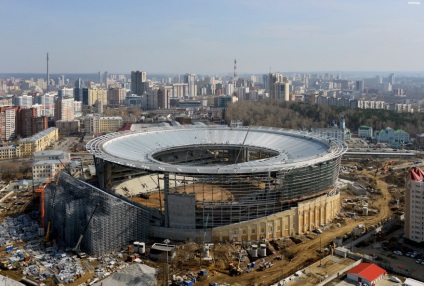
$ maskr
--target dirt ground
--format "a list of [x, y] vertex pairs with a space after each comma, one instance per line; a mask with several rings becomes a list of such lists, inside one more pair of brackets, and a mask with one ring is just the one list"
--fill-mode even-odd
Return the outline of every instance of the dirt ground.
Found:
[[[217, 185], [196, 184], [184, 187], [180, 187], [176, 189], [171, 190], [171, 192], [183, 193], [183, 192], [196, 194], [196, 201], [203, 201], [207, 202], [218, 201], [231, 201], [234, 199], [232, 193]], [[149, 198], [137, 197], [132, 197], [132, 199], [138, 203], [146, 206], [160, 209], [159, 208], [164, 206], [164, 200], [163, 193], [156, 192], [149, 194]]]
[[[371, 205], [380, 211], [375, 216], [360, 216], [355, 219], [346, 218], [345, 223], [338, 227], [334, 227], [329, 230], [324, 231], [324, 233], [310, 240], [306, 240], [301, 243], [292, 245], [284, 249], [286, 256], [294, 257], [290, 261], [284, 260], [275, 260], [276, 254], [267, 257], [265, 260], [275, 262], [274, 266], [261, 272], [254, 271], [249, 273], [244, 273], [239, 276], [232, 277], [228, 275], [228, 271], [224, 271], [220, 269], [203, 281], [201, 285], [207, 285], [211, 282], [223, 283], [225, 282], [231, 285], [270, 285], [276, 282], [283, 277], [286, 277], [288, 273], [292, 273], [302, 268], [311, 262], [319, 259], [319, 254], [317, 250], [333, 241], [334, 237], [342, 236], [351, 232], [353, 228], [360, 224], [364, 224], [368, 227], [376, 224], [386, 218], [390, 217], [392, 214], [389, 204], [391, 197], [387, 184], [383, 179], [387, 175], [383, 173], [376, 176], [376, 184], [375, 188], [381, 190], [381, 196], [376, 196]], [[361, 171], [363, 172], [357, 172], [356, 176], [362, 176], [374, 179], [374, 172]], [[261, 279], [257, 279], [260, 274]]]
[[[374, 171], [367, 171], [365, 167], [363, 171], [352, 171], [352, 177], [356, 180], [363, 176], [362, 180], [371, 182], [375, 179], [374, 188], [379, 190], [382, 194], [373, 196], [372, 208], [380, 211], [374, 216], [359, 216], [355, 219], [346, 217], [339, 227], [333, 226], [326, 230], [320, 235], [309, 235], [296, 243], [289, 239], [279, 240], [267, 245], [273, 254], [266, 257], [266, 261], [272, 261], [274, 266], [263, 271], [254, 271], [233, 277], [229, 276], [226, 268], [230, 262], [237, 261], [234, 254], [240, 252], [240, 246], [231, 244], [216, 244], [212, 252], [216, 262], [210, 264], [200, 263], [199, 246], [194, 243], [183, 245], [184, 249], [172, 263], [172, 273], [177, 270], [187, 272], [192, 271], [196, 273], [201, 269], [208, 269], [208, 276], [201, 281], [197, 281], [196, 285], [209, 285], [210, 282], [225, 283], [232, 285], [270, 285], [313, 262], [318, 260], [323, 255], [316, 251], [331, 243], [335, 237], [350, 233], [359, 223], [368, 226], [374, 225], [393, 214], [389, 203], [393, 198], [392, 194], [394, 189], [398, 194], [402, 192], [401, 188], [396, 189], [386, 183], [387, 177], [393, 178], [395, 176], [385, 173], [378, 173]], [[184, 191], [195, 191], [197, 200], [232, 200], [230, 192], [216, 185], [211, 186], [191, 185]], [[134, 201], [153, 207], [163, 207], [163, 193], [152, 193], [149, 198], [133, 197]], [[284, 260], [275, 259], [280, 253], [284, 254]], [[179, 188], [177, 192], [183, 192], [183, 188]], [[93, 275], [90, 271], [86, 275]], [[342, 198], [347, 195], [343, 193]], [[244, 265], [249, 261], [244, 261]]]

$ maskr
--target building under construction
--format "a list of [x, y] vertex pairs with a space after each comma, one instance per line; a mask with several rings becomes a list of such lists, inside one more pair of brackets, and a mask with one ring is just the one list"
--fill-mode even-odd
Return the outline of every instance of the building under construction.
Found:
[[[97, 188], [87, 183], [74, 178], [63, 171], [57, 177], [57, 182], [49, 184], [44, 190], [45, 210], [45, 225], [50, 225], [50, 239], [56, 240], [62, 247], [72, 249], [79, 248], [94, 255], [101, 255], [120, 249], [136, 239], [146, 241], [148, 237], [148, 228], [151, 211], [145, 207]], [[77, 245], [79, 238], [83, 235], [81, 245]]]
[[[150, 128], [140, 131], [130, 131], [108, 134], [94, 139], [87, 144], [87, 150], [95, 156], [97, 176], [101, 190], [65, 175], [60, 177], [58, 187], [52, 185], [46, 193], [46, 220], [52, 220], [52, 232], [69, 247], [74, 247], [85, 226], [94, 211], [93, 218], [83, 237], [81, 248], [96, 254], [119, 248], [132, 241], [145, 241], [150, 237], [170, 238], [183, 240], [206, 236], [210, 239], [254, 239], [260, 237], [274, 238], [302, 232], [313, 229], [332, 220], [339, 210], [339, 195], [335, 185], [339, 172], [341, 155], [348, 149], [344, 143], [330, 138], [317, 137], [309, 133], [265, 127], [231, 128], [224, 126], [181, 126], [177, 127]], [[130, 195], [126, 198], [115, 194], [121, 192], [117, 184], [128, 180], [137, 180], [131, 191], [125, 188]], [[262, 225], [265, 217], [269, 223], [270, 215], [275, 217], [271, 227]], [[130, 197], [135, 197], [137, 202], [129, 201]], [[240, 229], [241, 223], [246, 230]], [[231, 227], [237, 225], [237, 231]], [[100, 206], [95, 210], [97, 202]]]

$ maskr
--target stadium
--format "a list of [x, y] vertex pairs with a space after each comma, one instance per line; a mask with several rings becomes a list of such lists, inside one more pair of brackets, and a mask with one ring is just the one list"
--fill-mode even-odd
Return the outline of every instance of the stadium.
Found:
[[[261, 127], [231, 128], [224, 126], [180, 126], [176, 127], [149, 129], [128, 133], [115, 133], [96, 138], [87, 144], [87, 150], [98, 158], [111, 163], [143, 170], [149, 173], [158, 174], [163, 190], [164, 205], [164, 226], [180, 227], [179, 222], [174, 222], [170, 215], [174, 213], [172, 207], [177, 207], [181, 204], [186, 208], [195, 211], [190, 216], [194, 221], [184, 221], [184, 227], [196, 228], [215, 227], [253, 219], [282, 211], [296, 205], [299, 201], [318, 196], [332, 190], [338, 177], [341, 156], [347, 149], [343, 143], [330, 139], [313, 137], [306, 132], [300, 132]], [[180, 202], [176, 206], [172, 200], [178, 198]]]
[[[83, 238], [87, 252], [104, 253], [106, 249], [96, 250], [97, 245], [113, 244], [116, 235], [109, 237], [110, 233], [120, 233], [116, 247], [122, 247], [125, 240], [147, 241], [152, 238], [172, 238], [176, 240], [194, 239], [206, 236], [211, 240], [250, 240], [281, 237], [314, 229], [331, 221], [338, 213], [340, 206], [340, 196], [336, 186], [342, 154], [348, 149], [344, 143], [330, 138], [317, 137], [307, 132], [265, 127], [245, 127], [233, 128], [225, 126], [184, 125], [172, 127], [141, 128], [137, 130], [112, 133], [95, 138], [87, 144], [87, 151], [94, 155], [99, 188], [87, 187], [87, 183], [80, 181], [74, 184], [69, 176], [64, 175], [59, 178], [66, 185], [82, 186], [80, 192], [57, 188], [60, 192], [54, 191], [54, 183], [45, 197], [67, 198], [63, 202], [62, 212], [58, 213], [60, 202], [56, 202], [56, 210], [51, 202], [47, 202], [46, 213], [54, 214], [56, 222], [66, 220], [70, 213], [76, 214], [75, 219], [70, 217], [67, 225], [85, 226], [76, 219], [93, 216], [93, 222], [88, 229], [88, 238]], [[99, 236], [99, 225], [107, 225], [108, 231], [99, 241], [89, 238]], [[133, 222], [129, 216], [123, 217], [122, 210], [123, 206], [135, 214]], [[94, 200], [103, 207], [91, 214]], [[122, 228], [132, 229], [131, 234], [124, 238]], [[71, 245], [76, 238], [72, 237], [66, 244]], [[79, 231], [68, 229], [69, 234]]]

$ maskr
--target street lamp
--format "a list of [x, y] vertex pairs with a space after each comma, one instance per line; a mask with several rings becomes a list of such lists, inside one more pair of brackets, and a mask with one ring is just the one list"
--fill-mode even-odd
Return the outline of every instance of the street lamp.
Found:
[[167, 247], [166, 252], [166, 261], [167, 265], [166, 274], [167, 274], [166, 279], [166, 284], [164, 285], [168, 286], [169, 280], [169, 270], [168, 257], [168, 253], [169, 249], [168, 246], [170, 242], [170, 240], [169, 239], [165, 239], [164, 242], [165, 243]]

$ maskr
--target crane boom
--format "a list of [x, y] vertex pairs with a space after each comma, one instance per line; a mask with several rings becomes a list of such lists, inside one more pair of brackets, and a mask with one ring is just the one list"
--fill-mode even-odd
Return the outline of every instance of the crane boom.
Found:
[[83, 231], [80, 235], [80, 236], [76, 245], [73, 249], [75, 251], [79, 251], [79, 248], [83, 237], [96, 211], [99, 205], [99, 203], [97, 203], [86, 225]]
[[51, 183], [56, 175], [65, 167], [65, 163], [61, 163], [57, 169], [49, 178], [43, 185], [35, 190], [36, 193], [40, 193], [40, 210], [41, 216], [40, 214], [41, 223], [41, 227], [44, 228], [44, 224], [45, 224], [44, 220], [45, 216], [45, 204], [44, 191], [47, 186]]

